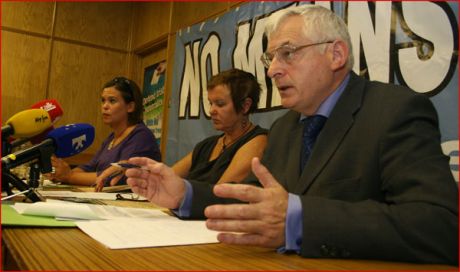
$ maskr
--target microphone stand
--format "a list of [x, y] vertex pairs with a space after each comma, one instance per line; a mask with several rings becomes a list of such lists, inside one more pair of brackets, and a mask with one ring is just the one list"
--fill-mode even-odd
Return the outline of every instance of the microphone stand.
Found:
[[8, 142], [8, 137], [3, 137], [3, 134], [2, 137], [2, 148], [1, 153], [2, 157], [6, 156], [6, 155], [11, 153], [12, 149], [12, 145]]
[[[12, 195], [12, 187], [11, 188], [10, 184], [12, 185], [12, 183], [8, 181], [9, 177], [6, 175], [4, 175], [6, 171], [2, 171], [2, 181], [1, 185], [2, 187], [2, 192], [5, 191], [6, 191], [7, 195]], [[8, 169], [9, 174], [12, 174], [9, 171]], [[17, 176], [16, 178], [18, 179]]]
[[[24, 192], [24, 195], [33, 202], [43, 201], [42, 200], [35, 191], [35, 190], [25, 183], [23, 181], [13, 174], [8, 170], [6, 171], [2, 171], [2, 182], [6, 181], [7, 185], [10, 184], [14, 187], [16, 187], [19, 191]], [[12, 195], [11, 189], [10, 187], [7, 191], [8, 195]]]
[[40, 173], [40, 168], [39, 163], [35, 162], [34, 162], [30, 164], [29, 177], [28, 185], [32, 188], [37, 188], [39, 187]]
[[24, 182], [16, 176], [10, 172], [10, 169], [8, 169], [2, 165], [2, 191], [5, 187], [8, 195], [12, 195], [11, 189], [9, 185], [18, 189], [19, 191], [24, 192], [24, 195], [33, 202], [37, 202], [43, 200], [38, 193], [33, 189], [38, 187], [38, 183], [40, 172], [44, 173], [48, 173], [52, 171], [51, 157], [54, 151], [52, 147], [44, 147], [40, 149], [40, 155], [37, 161], [30, 164], [30, 171], [29, 176], [30, 178], [28, 184]]
[[[3, 157], [8, 154], [10, 154], [12, 150], [12, 146], [11, 145], [8, 141], [8, 136], [2, 134], [2, 146], [1, 153], [2, 157]], [[2, 171], [2, 180], [3, 182], [1, 183], [2, 191], [6, 191], [8, 195], [11, 195], [12, 193], [11, 188], [9, 185], [10, 183], [6, 181], [3, 174], [5, 171], [6, 170]]]

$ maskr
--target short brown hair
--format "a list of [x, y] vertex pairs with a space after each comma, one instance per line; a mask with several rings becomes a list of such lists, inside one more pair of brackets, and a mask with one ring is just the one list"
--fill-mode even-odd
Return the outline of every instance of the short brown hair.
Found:
[[248, 114], [254, 112], [257, 108], [259, 101], [260, 97], [261, 89], [260, 85], [254, 75], [248, 72], [238, 69], [233, 69], [224, 71], [217, 74], [212, 77], [207, 84], [207, 90], [212, 89], [219, 85], [226, 85], [230, 90], [231, 95], [235, 110], [238, 113], [242, 111], [243, 107], [243, 103], [246, 98], [250, 98], [252, 102], [251, 106], [247, 113]]

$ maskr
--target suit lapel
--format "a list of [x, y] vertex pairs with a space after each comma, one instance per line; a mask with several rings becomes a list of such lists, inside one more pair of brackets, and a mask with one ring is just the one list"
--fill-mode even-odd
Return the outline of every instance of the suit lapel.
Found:
[[289, 189], [294, 190], [297, 186], [300, 173], [299, 167], [300, 165], [300, 153], [302, 149], [302, 139], [303, 127], [301, 123], [299, 122], [300, 114], [296, 114], [296, 118], [291, 122], [296, 123], [289, 132], [289, 141], [291, 142], [290, 147], [290, 152], [292, 155], [287, 155], [286, 169], [285, 174], [286, 172], [286, 178]]
[[320, 134], [319, 134], [311, 155], [295, 187], [295, 193], [302, 194], [308, 189], [332, 156], [353, 124], [354, 120], [354, 114], [358, 111], [361, 106], [364, 92], [364, 87], [365, 81], [352, 72], [350, 81], [343, 94], [339, 99]]

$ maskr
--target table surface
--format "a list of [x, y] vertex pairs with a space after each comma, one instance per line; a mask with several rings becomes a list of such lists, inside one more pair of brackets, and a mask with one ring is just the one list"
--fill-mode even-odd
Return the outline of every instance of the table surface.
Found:
[[[457, 267], [442, 265], [428, 265], [367, 260], [319, 259], [303, 258], [294, 254], [286, 255], [277, 253], [272, 249], [244, 246], [233, 246], [221, 244], [179, 246], [114, 250], [110, 250], [76, 228], [41, 228], [3, 227], [2, 232], [3, 270], [70, 270], [74, 271], [107, 270], [235, 270], [386, 270], [449, 270], [458, 271]], [[150, 207], [151, 203], [124, 201], [111, 201], [107, 204], [135, 207]]]

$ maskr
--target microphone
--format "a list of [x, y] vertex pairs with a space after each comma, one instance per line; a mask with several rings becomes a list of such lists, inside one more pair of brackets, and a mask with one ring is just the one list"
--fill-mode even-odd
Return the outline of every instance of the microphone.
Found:
[[53, 153], [58, 157], [63, 158], [75, 155], [81, 152], [90, 146], [94, 142], [95, 131], [94, 127], [88, 124], [82, 123], [78, 124], [71, 124], [54, 129], [48, 134], [47, 138], [39, 144], [23, 150], [4, 156], [1, 160], [3, 171], [7, 171], [15, 167], [33, 160], [38, 159], [39, 160], [40, 170], [43, 173], [47, 173], [51, 172], [51, 157]]
[[29, 109], [20, 112], [11, 117], [2, 128], [2, 140], [6, 140], [10, 135], [16, 138], [25, 137], [31, 137], [38, 134], [51, 126], [51, 119], [49, 114], [46, 110], [42, 109]]
[[95, 137], [95, 130], [93, 126], [89, 124], [83, 123], [79, 123], [75, 124], [71, 124], [55, 129], [49, 133], [49, 137], [53, 139], [55, 143], [56, 147], [55, 155], [60, 158], [64, 158], [72, 156], [77, 154], [88, 148], [93, 142]]
[[[45, 99], [34, 104], [29, 108], [34, 109], [42, 109], [46, 110], [49, 114], [51, 119], [51, 123], [54, 124], [62, 117], [63, 111], [61, 107], [58, 102], [54, 99]], [[29, 141], [34, 145], [39, 143], [43, 141], [47, 136], [50, 131], [54, 129], [53, 125], [42, 132], [30, 138], [25, 138], [14, 140], [11, 144], [11, 148], [19, 146]]]
[[54, 99], [45, 99], [34, 104], [29, 108], [34, 109], [42, 109], [46, 110], [49, 114], [51, 119], [52, 124], [54, 124], [62, 117], [63, 113], [63, 111], [61, 107], [58, 102]]

